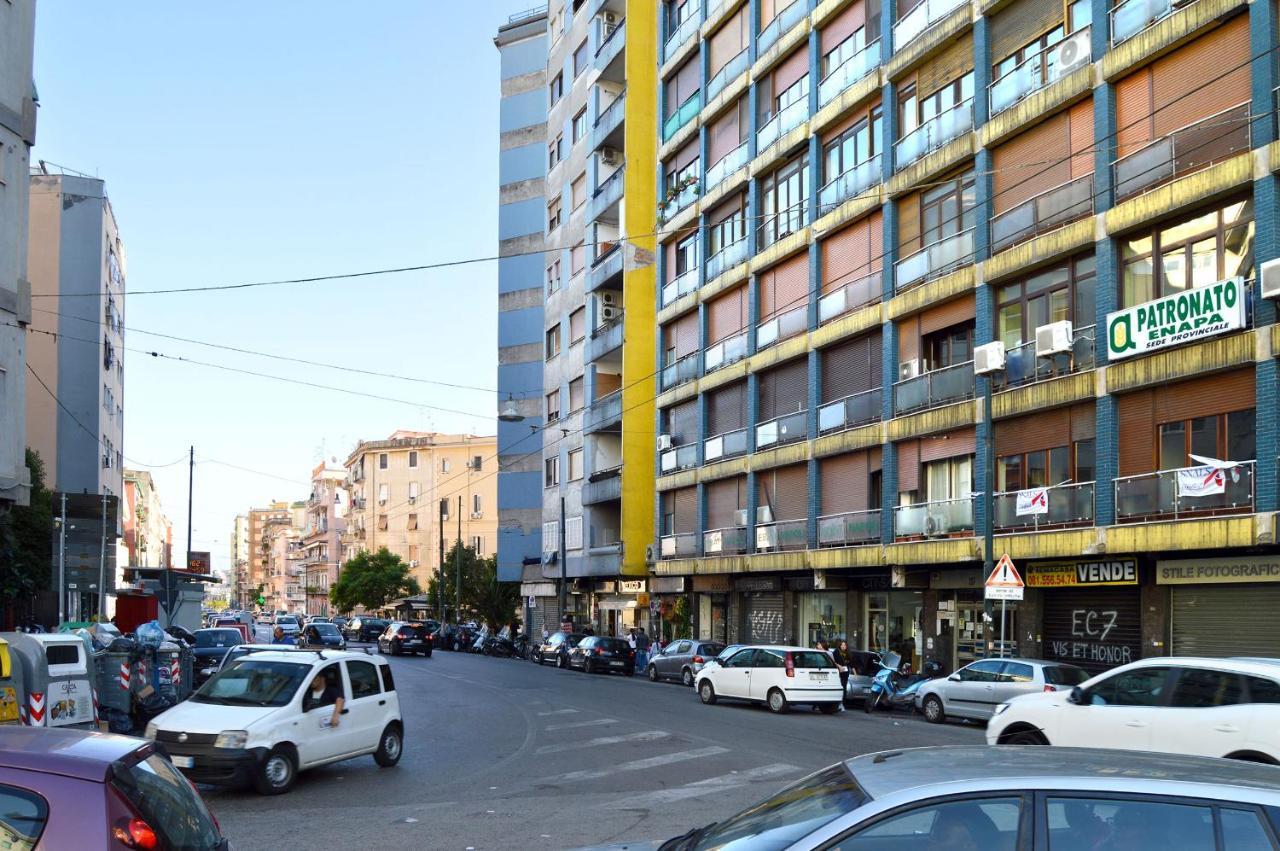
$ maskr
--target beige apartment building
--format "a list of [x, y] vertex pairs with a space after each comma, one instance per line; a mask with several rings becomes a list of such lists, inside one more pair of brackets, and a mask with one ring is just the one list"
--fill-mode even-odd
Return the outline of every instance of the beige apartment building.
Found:
[[376, 551], [383, 546], [409, 563], [424, 591], [438, 566], [442, 523], [446, 552], [459, 537], [484, 557], [494, 554], [497, 540], [497, 483], [496, 437], [398, 430], [384, 440], [361, 441], [346, 460], [346, 488], [351, 501], [343, 541], [343, 561], [362, 551]]
[[270, 580], [269, 557], [269, 544], [266, 537], [268, 525], [281, 521], [287, 522], [291, 516], [290, 505], [287, 501], [272, 501], [267, 507], [251, 509], [248, 513], [248, 565], [246, 582], [243, 589], [247, 604], [254, 605], [259, 587], [264, 588]]
[[329, 589], [339, 576], [341, 552], [341, 535], [345, 528], [349, 500], [344, 487], [346, 473], [344, 469], [321, 462], [311, 471], [312, 490], [306, 505], [306, 524], [302, 535], [304, 582], [307, 614], [329, 616]]

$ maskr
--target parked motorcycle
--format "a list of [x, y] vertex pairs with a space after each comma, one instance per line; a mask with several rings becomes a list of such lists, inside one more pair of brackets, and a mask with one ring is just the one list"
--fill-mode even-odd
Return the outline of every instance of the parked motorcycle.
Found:
[[524, 633], [520, 633], [513, 639], [512, 646], [512, 656], [515, 658], [524, 659], [528, 658], [530, 647], [530, 640], [528, 635]]
[[934, 660], [926, 662], [922, 673], [913, 675], [909, 663], [903, 663], [898, 653], [885, 653], [879, 662], [879, 670], [873, 678], [868, 695], [864, 703], [864, 710], [869, 713], [882, 706], [889, 709], [904, 708], [915, 712], [915, 696], [922, 684], [945, 674], [945, 666]]
[[516, 654], [516, 645], [509, 636], [510, 630], [505, 627], [497, 633], [487, 637], [482, 647], [482, 654], [490, 656], [508, 658]]

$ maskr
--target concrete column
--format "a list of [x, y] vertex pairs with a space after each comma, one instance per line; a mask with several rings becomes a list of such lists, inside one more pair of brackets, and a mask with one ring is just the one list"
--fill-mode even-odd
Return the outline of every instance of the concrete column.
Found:
[[807, 507], [807, 526], [806, 531], [807, 549], [817, 549], [817, 540], [818, 518], [821, 507], [821, 476], [819, 460], [811, 458], [807, 463], [808, 498]]

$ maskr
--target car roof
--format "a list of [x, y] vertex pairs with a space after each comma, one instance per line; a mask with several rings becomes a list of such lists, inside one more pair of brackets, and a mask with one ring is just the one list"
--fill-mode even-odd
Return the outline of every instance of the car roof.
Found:
[[304, 649], [278, 645], [241, 645], [250, 649], [240, 656], [241, 660], [247, 656], [268, 661], [282, 661], [303, 664], [316, 664], [345, 659], [362, 660], [385, 664], [386, 660], [381, 656], [356, 652], [324, 649], [320, 650]]
[[814, 648], [800, 647], [800, 646], [752, 644], [736, 645], [737, 649], [749, 649], [768, 650], [790, 652], [803, 652], [807, 651], [820, 652], [824, 652]]
[[1280, 675], [1280, 659], [1275, 659], [1260, 657], [1238, 657], [1224, 658], [1171, 656], [1169, 657], [1151, 657], [1130, 663], [1124, 668], [1152, 667], [1181, 667], [1192, 666], [1250, 674], [1274, 678]]
[[61, 775], [99, 782], [106, 781], [112, 763], [134, 752], [147, 743], [136, 738], [93, 731], [35, 727], [11, 726], [6, 728], [0, 753], [0, 767]]
[[1048, 667], [1062, 667], [1079, 668], [1079, 666], [1067, 661], [1020, 657], [1006, 657], [1000, 658], [979, 659], [960, 667], [964, 668], [979, 662], [993, 661], [998, 662], [1011, 662]]

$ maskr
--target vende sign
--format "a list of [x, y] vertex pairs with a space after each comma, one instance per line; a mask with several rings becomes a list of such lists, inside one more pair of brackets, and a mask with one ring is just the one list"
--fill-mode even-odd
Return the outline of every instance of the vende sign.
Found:
[[1245, 327], [1245, 296], [1243, 278], [1239, 277], [1182, 291], [1159, 299], [1107, 314], [1107, 358], [1112, 361], [1194, 341]]

